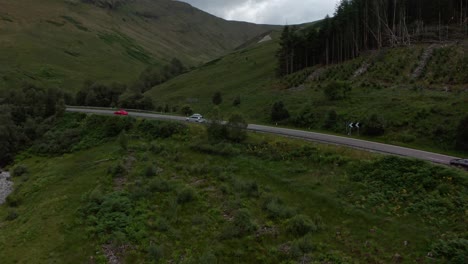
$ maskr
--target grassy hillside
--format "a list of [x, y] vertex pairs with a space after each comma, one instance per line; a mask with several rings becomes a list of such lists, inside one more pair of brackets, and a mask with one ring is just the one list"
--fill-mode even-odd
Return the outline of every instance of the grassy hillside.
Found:
[[0, 88], [7, 88], [26, 81], [71, 90], [81, 86], [84, 80], [118, 81], [125, 82], [135, 79], [142, 70], [149, 65], [165, 65], [176, 56], [188, 66], [195, 66], [220, 56], [273, 27], [237, 22], [229, 22], [213, 16], [178, 1], [162, 0], [157, 1], [147, 0], [125, 1], [116, 9], [103, 8], [76, 0], [47, 0], [41, 1], [19, 0], [17, 1], [1, 1], [0, 6], [0, 58], [3, 62], [0, 68]]
[[18, 156], [14, 168], [15, 191], [0, 208], [0, 255], [3, 263], [63, 263], [76, 262], [107, 263], [112, 258], [128, 263], [303, 263], [386, 263], [390, 262], [411, 263], [425, 260], [428, 256], [438, 263], [463, 263], [467, 256], [466, 247], [467, 173], [418, 161], [375, 155], [360, 151], [262, 135], [252, 134], [244, 143], [211, 142], [203, 127], [153, 121], [146, 121], [123, 118], [67, 114], [60, 122], [28, 151]]
[[[276, 59], [275, 54], [278, 48], [278, 33], [275, 33], [273, 41], [256, 44], [212, 62], [196, 70], [154, 88], [148, 93], [161, 104], [181, 105], [189, 105], [197, 112], [209, 115], [214, 106], [211, 102], [212, 95], [218, 91], [223, 95], [223, 103], [218, 107], [226, 114], [232, 112], [242, 112], [250, 122], [271, 123], [271, 111], [273, 103], [282, 100], [291, 117], [282, 124], [317, 130], [323, 130], [343, 134], [347, 133], [346, 125], [352, 122], [370, 123], [369, 118], [375, 114], [385, 128], [385, 134], [376, 139], [391, 143], [414, 146], [441, 151], [450, 151], [454, 149], [455, 131], [461, 118], [468, 112], [467, 71], [468, 45], [467, 41], [443, 45], [418, 44], [406, 47], [367, 52], [355, 60], [336, 65], [314, 67], [280, 79], [275, 76]], [[337, 81], [344, 83], [352, 90], [345, 97], [331, 100], [323, 93], [329, 84]], [[336, 116], [331, 125], [326, 125], [331, 111], [335, 112]], [[420, 64], [424, 65], [419, 77], [412, 77]], [[432, 56], [424, 63], [423, 54], [432, 49]], [[233, 106], [233, 101], [238, 95], [241, 99], [241, 105]]]

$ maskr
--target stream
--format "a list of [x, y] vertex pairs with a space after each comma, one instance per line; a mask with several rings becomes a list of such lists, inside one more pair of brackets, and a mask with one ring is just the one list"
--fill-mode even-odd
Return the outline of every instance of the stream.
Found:
[[6, 200], [6, 199], [8, 196], [13, 190], [13, 183], [14, 182], [10, 181], [10, 174], [9, 172], [1, 171], [0, 169], [0, 205], [2, 205]]

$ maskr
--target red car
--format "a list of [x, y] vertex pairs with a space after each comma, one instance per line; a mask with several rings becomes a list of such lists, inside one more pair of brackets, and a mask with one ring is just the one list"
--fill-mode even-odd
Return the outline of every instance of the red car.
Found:
[[128, 112], [122, 109], [121, 109], [118, 111], [114, 112], [115, 115], [128, 116]]

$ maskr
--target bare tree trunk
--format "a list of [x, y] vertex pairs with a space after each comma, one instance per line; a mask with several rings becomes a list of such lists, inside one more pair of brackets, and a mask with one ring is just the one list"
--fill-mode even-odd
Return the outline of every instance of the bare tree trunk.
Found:
[[[392, 29], [394, 35], [396, 31], [396, 12], [397, 0], [394, 0], [393, 13], [393, 24]], [[394, 39], [392, 39], [392, 46], [394, 46], [398, 43], [394, 43]]]
[[460, 0], [460, 26], [463, 26], [463, 0]]
[[441, 24], [441, 14], [439, 10], [439, 23], [438, 27], [439, 37], [439, 41], [442, 41]]

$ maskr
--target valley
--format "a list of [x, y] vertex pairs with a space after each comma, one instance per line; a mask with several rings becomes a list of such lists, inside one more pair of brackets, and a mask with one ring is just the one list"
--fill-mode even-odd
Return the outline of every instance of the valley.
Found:
[[[0, 235], [0, 263], [87, 263], [92, 264], [149, 263], [263, 263], [300, 264], [351, 263], [468, 263], [468, 175], [462, 159], [468, 157], [468, 4], [467, 0], [425, 1], [352, 0], [338, 1], [333, 16], [328, 16], [318, 3], [312, 6], [321, 17], [315, 18], [303, 1], [215, 1], [202, 11], [181, 0], [0, 0]], [[298, 25], [266, 25], [235, 21], [235, 14], [261, 21], [287, 21], [287, 15], [311, 17], [310, 22]]]

